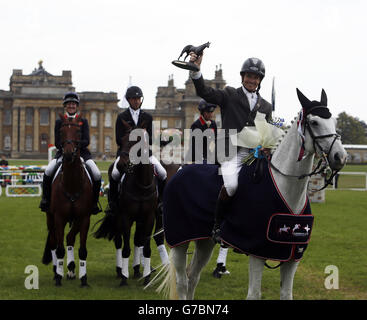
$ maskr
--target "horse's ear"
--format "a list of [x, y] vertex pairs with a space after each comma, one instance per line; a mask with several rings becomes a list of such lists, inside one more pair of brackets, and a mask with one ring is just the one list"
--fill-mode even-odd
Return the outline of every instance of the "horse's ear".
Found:
[[311, 103], [311, 101], [305, 96], [304, 95], [298, 88], [296, 88], [297, 92], [297, 95], [300, 102], [302, 106], [302, 107], [306, 107], [310, 105]]
[[127, 122], [123, 119], [121, 119], [121, 121], [124, 127], [128, 130], [132, 129], [131, 128], [131, 126], [127, 123], [129, 122]]
[[327, 106], [327, 96], [325, 91], [324, 90], [323, 88], [321, 94], [321, 98], [320, 102], [322, 106]]

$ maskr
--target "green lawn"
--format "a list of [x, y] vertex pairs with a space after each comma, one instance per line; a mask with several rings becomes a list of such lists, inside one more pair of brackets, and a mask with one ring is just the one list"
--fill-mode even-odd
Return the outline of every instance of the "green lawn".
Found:
[[[88, 250], [87, 269], [90, 288], [86, 289], [79, 288], [79, 280], [69, 281], [64, 280], [61, 288], [55, 288], [51, 266], [44, 266], [41, 262], [46, 236], [46, 221], [44, 213], [38, 209], [40, 198], [6, 198], [3, 191], [0, 201], [0, 299], [72, 299], [145, 300], [164, 299], [151, 288], [143, 291], [141, 281], [130, 279], [128, 287], [119, 287], [119, 281], [115, 276], [115, 251], [113, 243], [106, 240], [97, 240], [90, 235], [87, 242]], [[326, 190], [326, 203], [312, 203], [312, 209], [315, 220], [311, 241], [296, 274], [294, 284], [294, 299], [367, 299], [367, 252], [366, 248], [367, 238], [365, 229], [367, 225], [367, 193], [355, 191]], [[231, 274], [218, 279], [212, 276], [218, 251], [217, 246], [212, 259], [202, 273], [200, 282], [196, 292], [196, 299], [242, 299], [246, 297], [248, 281], [248, 257], [230, 251], [228, 255], [227, 266]], [[279, 269], [275, 270], [264, 269], [262, 292], [264, 299], [279, 299]], [[23, 284], [27, 276], [24, 269], [29, 265], [36, 265], [39, 271], [39, 290], [27, 290]], [[339, 271], [339, 290], [327, 290], [323, 284], [326, 278], [325, 267], [335, 265]], [[161, 262], [153, 240], [152, 243], [152, 265], [157, 266]], [[101, 170], [107, 170], [109, 162], [97, 162]], [[91, 228], [102, 215], [92, 217]], [[357, 169], [355, 165], [351, 171], [363, 171], [364, 165]], [[102, 196], [101, 201], [104, 209], [106, 205], [106, 198]], [[79, 246], [77, 241], [75, 254]]]
[[[0, 258], [0, 299], [141, 299], [145, 300], [162, 299], [152, 288], [143, 291], [141, 282], [131, 279], [128, 287], [119, 288], [119, 282], [115, 277], [115, 252], [113, 243], [103, 240], [98, 240], [90, 236], [88, 240], [88, 277], [91, 287], [87, 289], [79, 289], [79, 280], [71, 281], [64, 280], [62, 288], [56, 288], [52, 279], [51, 267], [40, 264], [46, 236], [46, 227], [45, 216], [38, 208], [39, 198], [8, 198], [0, 196], [0, 223], [1, 227], [0, 240], [1, 253]], [[326, 191], [326, 203], [322, 204], [314, 203], [312, 207], [315, 218], [315, 223], [310, 244], [296, 274], [294, 286], [294, 299], [367, 299], [367, 259], [365, 227], [367, 223], [366, 207], [367, 199], [365, 192], [342, 191]], [[248, 280], [248, 257], [229, 251], [227, 265], [232, 274], [218, 279], [213, 278], [211, 274], [215, 266], [218, 248], [216, 248], [214, 255], [202, 275], [196, 294], [196, 299], [245, 299]], [[264, 269], [263, 290], [263, 299], [279, 299], [279, 270]], [[338, 266], [340, 279], [339, 290], [326, 290], [324, 284], [326, 276], [325, 269], [329, 265]], [[39, 271], [39, 290], [27, 290], [23, 284], [26, 278], [25, 269], [27, 265], [36, 265]], [[152, 240], [152, 265], [156, 266], [161, 262]], [[91, 226], [101, 217], [93, 216]], [[106, 204], [106, 199], [102, 198], [103, 208]]]

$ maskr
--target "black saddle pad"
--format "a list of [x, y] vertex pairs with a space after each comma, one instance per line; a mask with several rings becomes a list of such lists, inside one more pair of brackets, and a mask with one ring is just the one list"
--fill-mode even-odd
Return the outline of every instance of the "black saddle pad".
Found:
[[[311, 230], [309, 230], [308, 238], [299, 243], [285, 238], [283, 242], [273, 236], [277, 233], [276, 227], [281, 230], [278, 224], [273, 223], [274, 227], [269, 230], [269, 223], [273, 215], [281, 213], [294, 216], [290, 221], [289, 229], [294, 227], [291, 223], [297, 224], [297, 216], [290, 212], [273, 182], [272, 176], [266, 161], [262, 161], [263, 176], [254, 183], [253, 176], [256, 166], [256, 162], [249, 166], [243, 166], [239, 175], [239, 185], [221, 227], [221, 237], [224, 242], [241, 252], [272, 260], [287, 261], [291, 259], [299, 260], [306, 249]], [[220, 189], [223, 183], [222, 176], [218, 174], [218, 166], [200, 164], [186, 166], [175, 175], [167, 185], [164, 195], [164, 226], [167, 243], [172, 247], [187, 241], [211, 237], [211, 233], [214, 223], [214, 214], [216, 202]], [[310, 216], [311, 211], [308, 199], [307, 199], [302, 215]], [[313, 216], [310, 222], [309, 228], [312, 228]]]
[[163, 220], [166, 240], [169, 246], [174, 247], [184, 242], [197, 239], [210, 237], [214, 222], [214, 212], [218, 195], [223, 183], [222, 176], [218, 174], [218, 165], [193, 164], [185, 166], [175, 174], [167, 184], [164, 193], [163, 199], [164, 203], [163, 208]]

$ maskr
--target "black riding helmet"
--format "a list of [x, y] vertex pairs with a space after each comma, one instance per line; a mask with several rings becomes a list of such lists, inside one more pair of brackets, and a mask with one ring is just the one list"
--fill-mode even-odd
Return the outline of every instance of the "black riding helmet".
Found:
[[63, 99], [63, 103], [64, 107], [68, 102], [73, 102], [77, 103], [78, 106], [80, 102], [80, 99], [77, 93], [73, 92], [69, 92], [65, 94]]
[[248, 58], [243, 64], [240, 73], [242, 77], [246, 72], [256, 74], [260, 76], [261, 80], [264, 78], [265, 74], [265, 67], [264, 63], [260, 59], [252, 57], [253, 58]]
[[201, 99], [198, 106], [198, 110], [199, 110], [201, 114], [206, 111], [207, 112], [213, 112], [215, 110], [216, 106], [216, 105], [207, 102], [203, 99]]
[[125, 95], [126, 100], [128, 100], [130, 98], [139, 98], [143, 97], [143, 93], [142, 91], [139, 87], [135, 86], [132, 86], [128, 88]]

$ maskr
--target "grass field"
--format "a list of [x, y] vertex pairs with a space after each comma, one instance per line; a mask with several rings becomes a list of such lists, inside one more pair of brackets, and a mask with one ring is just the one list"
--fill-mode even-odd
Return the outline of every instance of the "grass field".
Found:
[[[97, 240], [90, 235], [88, 239], [88, 250], [87, 269], [90, 288], [84, 289], [79, 288], [79, 280], [69, 281], [64, 280], [62, 287], [56, 288], [52, 279], [51, 266], [44, 266], [41, 262], [46, 236], [46, 221], [44, 213], [38, 209], [40, 198], [7, 198], [3, 194], [0, 199], [0, 299], [81, 300], [105, 299], [110, 300], [154, 300], [164, 298], [155, 292], [155, 288], [142, 289], [142, 283], [130, 278], [128, 287], [119, 287], [119, 280], [115, 278], [115, 251], [113, 243], [103, 240]], [[296, 274], [294, 285], [294, 299], [339, 299], [343, 300], [358, 299], [367, 299], [367, 252], [366, 248], [367, 238], [366, 234], [367, 218], [367, 193], [355, 191], [326, 190], [326, 203], [312, 203], [312, 210], [315, 217], [315, 222], [310, 243]], [[232, 300], [242, 299], [246, 297], [248, 281], [248, 257], [229, 251], [226, 265], [232, 274], [217, 279], [212, 276], [218, 251], [216, 246], [212, 259], [203, 272], [196, 293], [196, 298], [207, 300], [225, 299]], [[264, 299], [279, 299], [279, 270], [264, 269], [262, 290]], [[24, 283], [27, 276], [24, 269], [29, 265], [36, 265], [39, 271], [39, 290], [26, 290]], [[339, 290], [326, 289], [324, 283], [327, 276], [324, 269], [332, 264], [339, 269]], [[161, 262], [153, 240], [152, 243], [152, 265], [156, 266]], [[367, 171], [367, 166], [352, 166], [352, 171]], [[107, 170], [109, 162], [97, 162], [101, 170]], [[91, 226], [103, 215], [93, 216]], [[101, 198], [102, 206], [106, 207], [106, 198]], [[23, 161], [17, 164], [28, 164]], [[77, 241], [76, 248], [80, 247]]]

